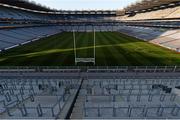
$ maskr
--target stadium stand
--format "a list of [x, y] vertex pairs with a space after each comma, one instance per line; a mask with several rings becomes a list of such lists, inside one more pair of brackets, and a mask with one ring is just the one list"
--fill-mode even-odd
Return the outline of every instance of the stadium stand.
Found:
[[[21, 2], [24, 4], [20, 4], [20, 1], [17, 1], [17, 5], [15, 7], [15, 2], [5, 1], [0, 1], [1, 2], [0, 7], [0, 44], [0, 49], [1, 51], [15, 47], [19, 45], [33, 41], [43, 37], [48, 37], [46, 36], [50, 35], [62, 32], [60, 31], [62, 30], [67, 31], [71, 31], [76, 28], [79, 29], [78, 27], [74, 27], [68, 26], [69, 25], [69, 21], [72, 22], [74, 21], [76, 26], [76, 22], [86, 21], [89, 20], [90, 22], [95, 21], [106, 21], [105, 17], [111, 17], [115, 16], [116, 12], [112, 11], [68, 11], [52, 12], [51, 10], [47, 11], [47, 9], [43, 11], [36, 11], [39, 10], [44, 10], [39, 8], [35, 9], [37, 10], [29, 9], [28, 4], [28, 2], [24, 1]], [[92, 25], [88, 26], [84, 25], [79, 31], [92, 30]], [[105, 31], [103, 27], [102, 25], [102, 27], [98, 29], [101, 29], [101, 31]], [[20, 5], [22, 5], [25, 4], [24, 8]], [[30, 5], [31, 7], [31, 3], [29, 3]]]
[[20, 80], [17, 78], [9, 78], [3, 77], [5, 78], [1, 78], [1, 85], [0, 110], [0, 117], [1, 119], [10, 118], [16, 118], [14, 119], [23, 118], [37, 118], [39, 117], [43, 119], [44, 118], [48, 119], [46, 118], [52, 119], [58, 117], [58, 115], [62, 112], [65, 105], [67, 106], [72, 98], [71, 98], [76, 92], [80, 83], [78, 79], [74, 78], [68, 79], [67, 78], [63, 79], [58, 77], [31, 77], [23, 78]]
[[25, 44], [25, 43], [34, 41], [39, 39], [43, 37], [46, 37], [50, 35], [56, 34], [61, 32], [61, 31], [60, 27], [54, 26], [51, 26], [47, 27], [32, 27], [24, 28], [10, 29], [0, 30], [0, 48], [1, 50], [5, 50], [16, 46], [18, 45]]
[[124, 9], [126, 13], [130, 13], [134, 12], [138, 13], [143, 12], [155, 11], [157, 10], [164, 9], [172, 7], [175, 7], [179, 5], [179, 0], [155, 0], [157, 1], [151, 0], [139, 0], [141, 1], [137, 1], [136, 3], [130, 5], [125, 8]]
[[140, 20], [155, 19], [167, 19], [174, 18], [172, 19], [179, 18], [180, 16], [180, 7], [173, 7], [175, 8], [170, 8], [159, 10], [142, 13], [139, 13], [133, 16], [130, 16], [128, 15], [120, 17], [121, 20]]
[[27, 0], [12, 0], [14, 1], [10, 0], [0, 0], [0, 3], [3, 4], [10, 5], [11, 6], [15, 6], [20, 8], [31, 9], [29, 10], [43, 11], [48, 11], [46, 12], [51, 11], [55, 11], [53, 10], [52, 10], [49, 8], [45, 6], [39, 5], [41, 4], [37, 4], [34, 2], [30, 2]]
[[13, 6], [5, 5], [0, 4], [0, 11], [1, 9], [0, 16], [0, 20], [34, 20], [38, 21], [49, 22], [53, 20], [54, 21], [62, 21], [66, 22], [75, 21], [77, 22], [82, 21], [87, 21], [107, 20], [105, 19], [109, 20], [111, 16], [112, 17], [115, 17], [116, 15], [116, 11], [80, 11], [63, 11], [53, 12], [39, 11], [35, 11], [27, 9], [18, 8]]
[[0, 19], [4, 19], [4, 20], [8, 19], [13, 20], [11, 19], [18, 20], [43, 20], [41, 21], [46, 20], [48, 20], [48, 16], [47, 18], [46, 15], [42, 15], [39, 13], [34, 13], [29, 11], [23, 10], [16, 8], [12, 8], [14, 7], [0, 5]]
[[78, 67], [49, 67], [45, 66], [39, 67], [23, 67], [1, 67], [0, 70], [0, 97], [0, 119], [17, 119], [21, 118], [26, 119], [43, 119], [47, 118], [52, 119], [58, 118], [62, 119], [66, 118], [79, 119], [98, 119], [107, 118], [111, 119], [134, 118], [138, 119], [141, 118], [175, 118], [179, 118], [179, 76], [180, 68], [177, 66], [170, 66], [166, 67], [160, 66], [155, 66], [129, 67], [125, 66], [119, 67], [91, 67], [86, 70], [84, 70]]
[[180, 16], [180, 6], [179, 8], [180, 3], [179, 0], [159, 0], [155, 1], [151, 0], [147, 1], [148, 0], [142, 0], [130, 5], [124, 9], [124, 15], [122, 14], [116, 18], [120, 21], [125, 25], [123, 27], [119, 28], [119, 31], [129, 35], [132, 36], [151, 42], [151, 43], [159, 45], [176, 51], [179, 52], [180, 44], [179, 32], [180, 24], [179, 20]]
[[84, 113], [84, 118], [95, 118], [93, 119], [100, 118], [140, 118], [144, 117], [149, 118], [167, 118], [165, 117], [174, 118], [179, 117], [179, 113], [174, 111], [178, 109], [178, 105], [176, 102], [179, 98], [175, 94], [176, 88], [174, 87], [180, 85], [177, 78], [169, 80], [170, 79], [159, 79], [155, 78], [149, 79], [147, 78], [146, 80], [138, 78], [122, 78], [120, 79], [89, 79], [83, 82], [84, 89], [81, 89], [81, 94], [84, 99], [84, 107], [83, 105]]
[[155, 0], [157, 1], [151, 0], [142, 0], [140, 1], [135, 2], [137, 3], [132, 4], [125, 8], [121, 11], [119, 11], [119, 18], [117, 19], [124, 20], [132, 21], [147, 20], [153, 20], [159, 19], [157, 20], [170, 19], [178, 19], [180, 16], [179, 17], [180, 10], [180, 6], [179, 8], [180, 3], [179, 0]]
[[124, 27], [120, 27], [119, 30], [121, 32], [137, 38], [142, 39], [146, 41], [148, 41], [155, 44], [165, 47], [169, 49], [175, 50], [175, 51], [179, 52], [180, 44], [179, 45], [180, 41], [180, 30], [176, 29], [178, 30], [171, 30], [155, 28], [144, 27], [140, 27], [134, 26], [136, 27], [130, 26], [122, 26]]
[[[44, 28], [47, 27], [41, 27], [46, 23], [51, 24], [57, 27], [59, 29], [52, 29], [57, 32], [53, 32], [56, 33], [61, 30], [65, 31], [74, 31], [72, 30], [81, 31], [93, 31], [94, 28], [97, 31], [119, 31], [127, 34], [150, 42], [179, 52], [179, 37], [178, 39], [179, 31], [177, 30], [167, 30], [170, 28], [179, 28], [180, 26], [178, 18], [179, 18], [179, 13], [180, 7], [178, 6], [179, 2], [175, 0], [171, 1], [168, 0], [164, 1], [159, 0], [155, 4], [153, 1], [149, 1], [149, 5], [144, 6], [146, 2], [145, 0], [132, 5], [125, 8], [125, 14], [127, 15], [121, 16], [116, 16], [116, 12], [112, 11], [62, 11], [54, 12], [50, 9], [49, 11], [37, 8], [37, 10], [41, 10], [38, 12], [33, 10], [29, 10], [27, 6], [28, 2], [22, 3], [27, 5], [25, 5], [24, 9], [21, 9], [22, 6], [18, 3], [16, 8], [14, 7], [14, 3], [8, 3], [8, 1], [2, 1], [2, 4], [0, 6], [0, 12], [1, 24], [0, 28], [4, 29], [5, 28], [20, 27], [19, 30], [18, 29], [12, 30], [1, 30], [1, 41], [0, 39], [1, 44], [0, 49], [2, 50], [10, 47], [19, 44], [36, 39], [37, 36], [42, 36], [52, 34], [52, 32], [48, 33], [49, 26], [48, 28], [43, 30], [44, 34], [40, 33], [34, 36], [32, 32], [38, 30], [37, 26]], [[163, 35], [172, 31], [177, 31], [173, 34], [164, 36]], [[24, 30], [27, 32], [22, 35], [20, 30]], [[21, 27], [33, 27], [35, 28], [28, 28], [26, 29]], [[134, 15], [129, 15], [133, 12], [137, 13]], [[135, 7], [139, 5], [141, 7]], [[152, 9], [156, 7], [158, 9]], [[167, 29], [161, 29], [166, 27]], [[3, 21], [6, 20], [6, 23]], [[29, 35], [26, 34], [29, 33]]]

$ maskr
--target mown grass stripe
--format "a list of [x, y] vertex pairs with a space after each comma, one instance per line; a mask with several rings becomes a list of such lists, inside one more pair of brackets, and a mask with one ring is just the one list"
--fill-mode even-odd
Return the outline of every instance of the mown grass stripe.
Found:
[[120, 64], [122, 63], [128, 65], [129, 63], [129, 62], [126, 57], [123, 53], [125, 52], [123, 49], [122, 50], [120, 46], [119, 48], [119, 44], [120, 44], [118, 40], [114, 37], [116, 34], [113, 33], [113, 35], [114, 36], [110, 36], [110, 32], [109, 34], [105, 34], [107, 40], [109, 41], [108, 44], [113, 44], [118, 46], [113, 46], [110, 48], [109, 49], [112, 53], [114, 55], [114, 59], [116, 59], [117, 63]]

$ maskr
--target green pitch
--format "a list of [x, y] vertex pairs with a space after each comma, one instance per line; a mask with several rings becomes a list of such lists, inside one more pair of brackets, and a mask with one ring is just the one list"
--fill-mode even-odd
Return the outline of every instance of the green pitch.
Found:
[[[140, 40], [117, 32], [96, 32], [96, 66], [124, 66], [129, 65], [127, 66], [132, 66], [139, 65], [137, 66], [146, 65], [180, 65], [180, 54], [169, 50]], [[73, 66], [74, 64], [73, 38], [72, 33], [68, 32], [65, 32], [45, 38], [38, 41], [14, 48], [0, 54], [0, 65], [3, 66]], [[91, 57], [93, 54], [93, 33], [76, 33], [77, 53], [78, 57]], [[82, 64], [85, 65], [92, 65], [90, 64]]]

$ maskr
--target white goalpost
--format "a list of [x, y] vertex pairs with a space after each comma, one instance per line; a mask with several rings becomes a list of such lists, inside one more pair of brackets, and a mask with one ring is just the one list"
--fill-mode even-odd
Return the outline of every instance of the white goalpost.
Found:
[[82, 57], [77, 57], [77, 50], [76, 41], [76, 37], [75, 30], [73, 30], [73, 34], [74, 46], [74, 56], [75, 60], [74, 58], [75, 64], [76, 65], [79, 63], [93, 63], [95, 66], [95, 62], [96, 58], [95, 60], [96, 54], [96, 49], [95, 51], [96, 47], [95, 49], [96, 45], [96, 39], [95, 28], [93, 31], [94, 35], [93, 36], [94, 41], [93, 39], [93, 57], [84, 58]]

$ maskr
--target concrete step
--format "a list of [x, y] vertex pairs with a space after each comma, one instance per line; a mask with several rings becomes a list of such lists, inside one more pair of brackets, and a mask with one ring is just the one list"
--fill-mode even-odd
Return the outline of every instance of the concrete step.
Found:
[[78, 96], [74, 107], [71, 115], [71, 119], [82, 119], [83, 117], [83, 105], [85, 100], [85, 96]]

